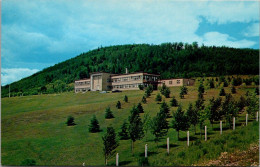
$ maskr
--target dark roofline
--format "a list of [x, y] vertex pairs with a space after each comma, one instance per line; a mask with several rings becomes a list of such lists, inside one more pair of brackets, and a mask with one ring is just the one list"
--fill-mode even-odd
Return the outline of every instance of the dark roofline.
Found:
[[140, 72], [136, 72], [124, 74], [111, 74], [111, 76], [116, 76], [125, 75], [129, 75], [136, 74], [140, 73], [148, 75], [155, 75], [160, 76], [160, 74], [156, 74], [148, 73], [141, 71]]
[[164, 80], [168, 80], [179, 79], [187, 79], [194, 80], [196, 79], [188, 78], [173, 78], [169, 79], [161, 79], [160, 81]]
[[75, 81], [88, 80], [89, 79], [90, 81], [90, 78], [82, 78], [84, 79], [75, 80]]

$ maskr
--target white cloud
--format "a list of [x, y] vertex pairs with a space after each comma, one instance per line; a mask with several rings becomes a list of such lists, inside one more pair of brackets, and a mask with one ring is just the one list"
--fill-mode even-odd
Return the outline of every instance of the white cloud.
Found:
[[228, 46], [238, 48], [248, 48], [254, 45], [255, 43], [256, 42], [244, 39], [240, 40], [236, 40], [234, 37], [230, 37], [228, 34], [224, 34], [217, 32], [208, 32], [204, 34], [202, 38], [202, 43], [206, 44], [204, 45], [214, 46], [212, 45], [219, 46]]
[[19, 68], [2, 68], [1, 71], [1, 85], [5, 85], [19, 80], [23, 78], [27, 77], [39, 71], [38, 69]]
[[253, 23], [255, 24], [251, 24], [250, 27], [249, 25], [243, 34], [247, 37], [255, 37], [259, 36], [259, 23]]

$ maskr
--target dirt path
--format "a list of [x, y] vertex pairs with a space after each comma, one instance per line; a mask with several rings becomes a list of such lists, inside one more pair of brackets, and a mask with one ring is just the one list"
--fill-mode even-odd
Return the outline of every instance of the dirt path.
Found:
[[233, 153], [222, 152], [219, 158], [215, 160], [211, 160], [207, 162], [200, 164], [197, 165], [200, 166], [259, 166], [259, 145], [255, 143], [256, 144], [251, 144], [249, 149], [245, 151], [239, 151], [239, 150]]

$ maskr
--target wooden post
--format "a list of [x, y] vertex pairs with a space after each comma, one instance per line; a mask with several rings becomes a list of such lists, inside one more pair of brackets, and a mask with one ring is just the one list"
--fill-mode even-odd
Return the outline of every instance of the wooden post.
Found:
[[248, 123], [248, 114], [246, 114], [246, 127]]
[[235, 130], [235, 117], [233, 117], [233, 130]]
[[119, 154], [117, 152], [116, 157], [116, 166], [119, 166]]
[[145, 144], [145, 158], [147, 158], [147, 144]]
[[205, 141], [207, 141], [207, 126], [205, 126]]
[[256, 120], [258, 123], [258, 111], [256, 114]]
[[167, 152], [169, 156], [169, 146], [170, 148], [169, 143], [169, 136], [167, 139]]
[[220, 121], [220, 133], [222, 136], [222, 121]]
[[189, 146], [189, 131], [187, 131], [187, 146]]

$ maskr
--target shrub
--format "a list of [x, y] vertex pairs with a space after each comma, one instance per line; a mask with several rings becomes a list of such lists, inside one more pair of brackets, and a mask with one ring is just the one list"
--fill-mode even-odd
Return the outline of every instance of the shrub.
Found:
[[137, 86], [139, 87], [139, 90], [143, 90], [144, 88], [144, 86], [142, 85]]
[[138, 166], [149, 166], [149, 162], [147, 157], [146, 159], [144, 156], [141, 156], [138, 160]]
[[144, 95], [142, 98], [142, 101], [144, 104], [147, 103], [146, 98]]
[[116, 105], [116, 108], [121, 109], [121, 102], [119, 100]]
[[108, 107], [105, 112], [105, 118], [108, 119], [114, 118], [114, 116], [110, 108], [111, 107]]
[[176, 96], [173, 96], [170, 102], [170, 105], [174, 107], [177, 107], [178, 105], [178, 103], [175, 97]]
[[231, 89], [232, 94], [235, 94], [236, 93], [236, 89], [233, 85]]
[[160, 94], [158, 93], [155, 100], [158, 102], [161, 102], [162, 100], [162, 98]]
[[128, 102], [128, 98], [125, 94], [124, 101], [127, 102]]
[[95, 133], [100, 131], [99, 123], [95, 115], [94, 114], [91, 120], [91, 124], [89, 126], [89, 132]]
[[139, 112], [140, 113], [144, 113], [144, 110], [141, 104], [142, 103], [138, 103], [137, 108]]
[[71, 126], [76, 125], [74, 121], [74, 117], [70, 116], [69, 115], [66, 122], [67, 126]]
[[226, 94], [224, 88], [221, 88], [219, 95], [220, 96], [225, 96]]
[[33, 159], [26, 159], [21, 162], [21, 166], [35, 166], [36, 165], [36, 161]]

